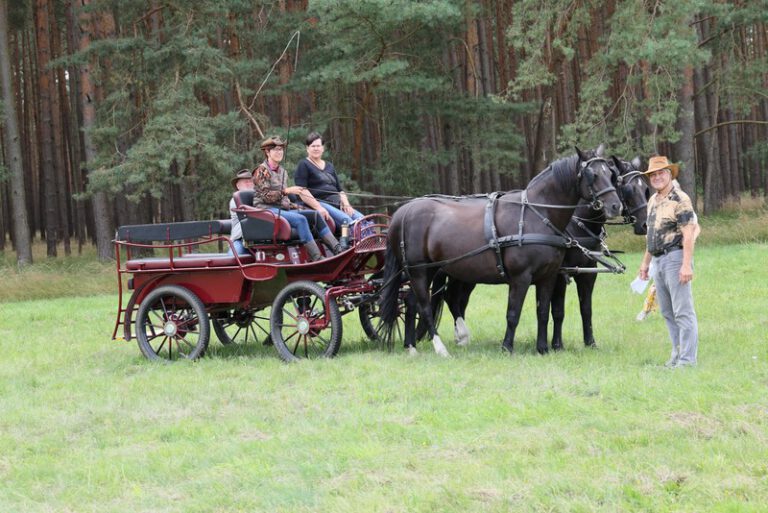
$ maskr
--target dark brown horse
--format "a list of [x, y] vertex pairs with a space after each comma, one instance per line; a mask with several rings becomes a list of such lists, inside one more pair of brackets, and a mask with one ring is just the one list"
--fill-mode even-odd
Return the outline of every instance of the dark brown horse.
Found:
[[[566, 229], [567, 234], [579, 243], [579, 247], [567, 248], [561, 268], [568, 270], [579, 270], [572, 275], [577, 287], [585, 346], [595, 346], [592, 324], [592, 297], [598, 271], [598, 263], [596, 259], [605, 257], [607, 249], [604, 245], [606, 217], [603, 212], [594, 210], [582, 199]], [[635, 235], [646, 234], [646, 205], [651, 191], [639, 173], [640, 160], [636, 157], [631, 163], [613, 157], [611, 163], [618, 175], [617, 188], [622, 204], [623, 224], [632, 224]], [[439, 317], [444, 298], [454, 319], [455, 339], [457, 345], [468, 345], [470, 333], [465, 323], [467, 305], [475, 284], [460, 282], [452, 277], [449, 281], [444, 273], [438, 273], [433, 281], [432, 314]], [[562, 326], [565, 314], [565, 298], [569, 275], [562, 271], [557, 277], [551, 301], [553, 325], [552, 349], [562, 349]], [[421, 323], [418, 338], [423, 338], [426, 331]], [[602, 267], [603, 272], [610, 269]], [[583, 250], [590, 250], [589, 255]]]
[[[580, 199], [588, 200], [594, 209], [604, 211], [609, 218], [621, 213], [621, 202], [614, 185], [616, 179], [610, 165], [600, 154], [601, 150], [584, 153], [578, 150], [576, 155], [558, 160], [534, 178], [525, 190], [507, 193], [488, 201], [478, 198], [458, 200], [436, 197], [419, 198], [404, 205], [393, 216], [389, 229], [380, 315], [386, 331], [392, 329], [399, 313], [399, 293], [402, 279], [408, 279], [422, 320], [427, 325], [436, 353], [445, 356], [449, 355], [436, 330], [430, 305], [430, 284], [439, 268], [449, 277], [465, 283], [505, 283], [509, 285], [506, 331], [502, 347], [508, 351], [512, 351], [515, 333], [527, 289], [532, 284], [536, 284], [538, 329], [537, 350], [541, 353], [548, 351], [547, 328], [551, 296], [567, 245], [564, 231]], [[415, 330], [412, 323], [406, 326], [406, 341]]]

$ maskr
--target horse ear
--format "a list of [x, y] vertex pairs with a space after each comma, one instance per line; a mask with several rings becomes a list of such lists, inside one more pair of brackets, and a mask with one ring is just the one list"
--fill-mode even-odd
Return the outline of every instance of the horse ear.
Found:
[[631, 163], [634, 169], [639, 171], [641, 168], [641, 160], [639, 156], [637, 156], [632, 159]]
[[590, 159], [576, 146], [574, 146], [578, 156], [581, 161], [586, 161]]
[[595, 151], [595, 155], [598, 157], [602, 157], [605, 149], [605, 145], [601, 143], [597, 148]]

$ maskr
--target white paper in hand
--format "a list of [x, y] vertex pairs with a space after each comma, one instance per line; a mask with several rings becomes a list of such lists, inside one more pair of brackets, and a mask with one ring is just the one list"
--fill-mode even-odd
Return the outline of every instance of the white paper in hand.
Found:
[[631, 282], [630, 286], [633, 292], [640, 294], [644, 293], [648, 284], [649, 284], [649, 280], [643, 280], [638, 276]]

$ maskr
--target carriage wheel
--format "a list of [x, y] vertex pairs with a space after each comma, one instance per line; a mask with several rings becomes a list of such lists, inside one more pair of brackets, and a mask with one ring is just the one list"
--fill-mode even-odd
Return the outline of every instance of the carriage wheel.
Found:
[[210, 333], [207, 311], [198, 297], [186, 288], [174, 285], [158, 287], [146, 296], [139, 307], [135, 323], [138, 345], [142, 353], [150, 360], [196, 359], [202, 356], [207, 348]]
[[370, 340], [376, 342], [382, 339], [379, 332], [381, 327], [378, 321], [379, 315], [379, 305], [376, 303], [368, 303], [360, 305], [358, 309], [359, 318], [363, 331]]
[[333, 357], [339, 350], [342, 334], [342, 322], [339, 307], [335, 301], [331, 301], [326, 309], [324, 301], [325, 292], [322, 287], [311, 281], [298, 281], [290, 284], [281, 290], [273, 302], [271, 317], [271, 334], [274, 345], [282, 359], [289, 362], [304, 358]]
[[236, 308], [226, 312], [221, 316], [212, 320], [213, 329], [220, 342], [225, 345], [236, 344], [245, 344], [252, 342], [261, 340], [264, 345], [271, 345], [271, 339], [269, 331], [269, 314], [260, 310], [249, 310], [241, 308]]
[[[363, 330], [370, 340], [374, 342], [380, 342], [384, 339], [383, 332], [383, 326], [380, 321], [380, 317], [379, 306], [377, 302], [362, 304], [358, 309], [359, 318]], [[405, 303], [402, 297], [398, 299], [398, 316], [392, 332], [392, 339], [390, 342], [393, 346], [404, 343], [405, 337]], [[416, 325], [420, 326], [419, 318], [421, 318], [417, 312], [416, 317]], [[421, 340], [423, 336], [416, 340]]]

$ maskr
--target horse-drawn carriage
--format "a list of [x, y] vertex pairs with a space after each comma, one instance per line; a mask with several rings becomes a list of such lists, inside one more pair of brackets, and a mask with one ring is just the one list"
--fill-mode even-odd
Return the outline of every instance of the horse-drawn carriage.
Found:
[[[336, 256], [326, 250], [326, 259], [312, 262], [286, 220], [267, 210], [254, 211], [243, 206], [252, 204], [252, 191], [235, 192], [235, 205], [249, 253], [237, 256], [228, 235], [230, 220], [129, 226], [120, 227], [115, 240], [120, 298], [113, 339], [122, 325], [124, 340], [135, 338], [146, 358], [200, 358], [208, 346], [211, 326], [223, 344], [268, 337], [284, 360], [335, 356], [342, 340], [341, 316], [358, 308], [365, 335], [392, 345], [394, 332], [412, 351], [418, 336], [428, 333], [438, 354], [448, 355], [436, 331], [436, 310], [429, 299], [441, 295], [432, 282], [441, 272], [453, 282], [447, 286], [448, 303], [457, 325], [457, 342], [468, 298], [475, 283], [507, 283], [510, 287], [504, 348], [510, 351], [522, 304], [529, 285], [537, 285], [538, 352], [548, 351], [546, 327], [553, 294], [557, 294], [552, 311], [556, 324], [553, 348], [563, 347], [559, 332], [566, 275], [588, 273], [579, 285], [586, 344], [592, 346], [590, 301], [595, 271], [623, 272], [623, 265], [613, 266], [605, 257], [613, 258], [603, 242], [605, 219], [623, 214], [639, 234], [645, 222], [644, 210], [648, 187], [638, 177], [637, 165], [603, 158], [600, 149], [556, 161], [534, 179], [525, 190], [470, 198], [424, 197], [408, 203], [391, 218], [382, 214], [367, 216], [353, 225], [349, 248]], [[208, 246], [217, 243], [233, 249], [229, 254], [200, 252]], [[147, 250], [165, 252], [160, 256], [134, 258], [134, 253]], [[586, 233], [587, 242], [579, 242], [573, 222]], [[421, 331], [415, 328], [417, 314], [423, 323]], [[124, 301], [124, 280], [131, 297]], [[574, 215], [578, 207], [591, 214]], [[576, 256], [563, 260], [569, 250]]]
[[363, 329], [370, 338], [376, 338], [373, 316], [381, 282], [376, 276], [383, 266], [389, 217], [380, 213], [367, 216], [350, 227], [348, 248], [336, 255], [325, 249], [326, 259], [312, 262], [286, 220], [267, 210], [253, 211], [239, 205], [250, 205], [249, 191], [235, 192], [237, 208], [244, 239], [250, 249], [247, 255], [236, 255], [230, 239], [231, 220], [221, 220], [123, 226], [118, 229], [115, 241], [119, 296], [118, 313], [112, 339], [118, 338], [121, 328], [123, 340], [136, 339], [142, 353], [149, 359], [197, 359], [205, 353], [210, 339], [210, 326], [222, 344], [243, 343], [260, 340], [273, 344], [283, 360], [335, 356], [342, 341], [342, 316], [358, 308]]

